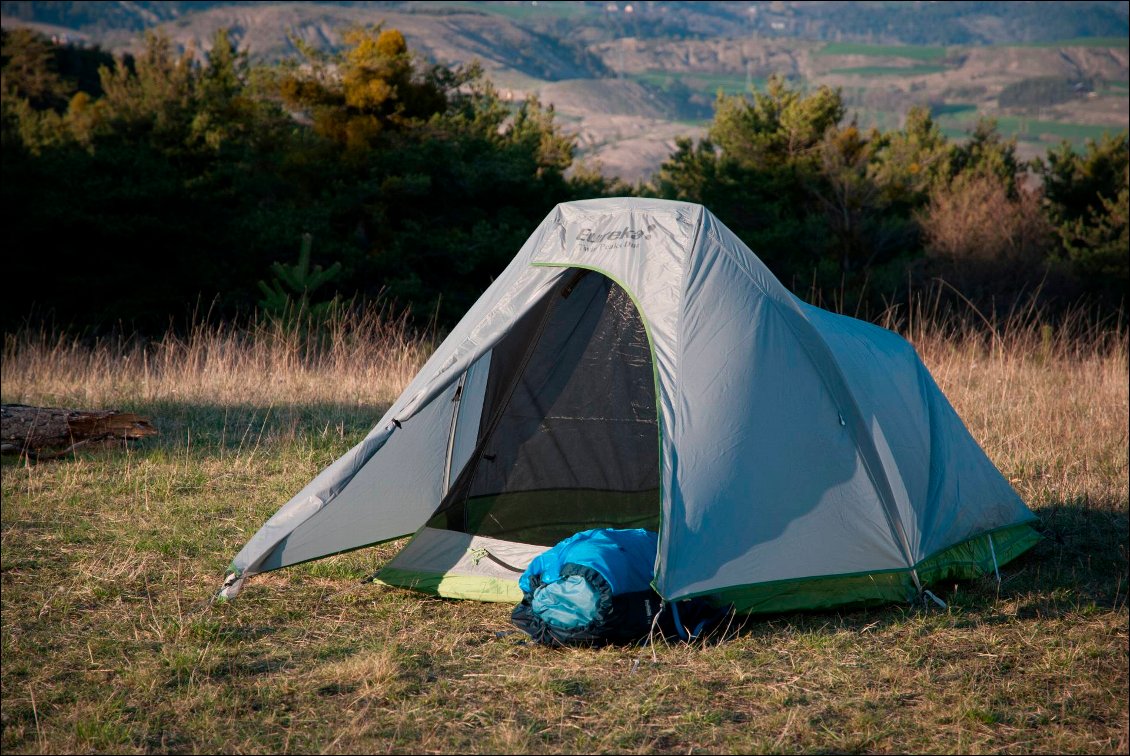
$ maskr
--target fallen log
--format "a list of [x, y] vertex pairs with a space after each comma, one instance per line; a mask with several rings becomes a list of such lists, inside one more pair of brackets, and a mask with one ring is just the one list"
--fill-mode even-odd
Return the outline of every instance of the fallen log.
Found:
[[116, 440], [136, 440], [159, 433], [148, 419], [137, 414], [112, 410], [84, 410], [36, 407], [18, 404], [0, 404], [0, 453], [24, 454], [37, 460], [63, 456], [80, 447], [97, 442]]

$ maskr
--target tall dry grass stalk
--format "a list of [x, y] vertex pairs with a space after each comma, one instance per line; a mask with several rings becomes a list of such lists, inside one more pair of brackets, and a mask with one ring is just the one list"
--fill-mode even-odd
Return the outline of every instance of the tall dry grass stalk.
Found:
[[[317, 342], [271, 320], [243, 326], [196, 324], [184, 336], [168, 335], [152, 343], [125, 337], [91, 342], [44, 331], [4, 334], [2, 398], [7, 402], [79, 407], [142, 406], [158, 402], [180, 402], [214, 407], [297, 406], [310, 405], [384, 407], [405, 387], [436, 344], [412, 331], [406, 319], [381, 308], [340, 312], [326, 324]], [[1128, 353], [1125, 327], [1097, 325], [1078, 313], [1050, 326], [1032, 310], [1017, 310], [1003, 319], [991, 319], [972, 309], [958, 315], [941, 311], [938, 297], [907, 310], [889, 309], [882, 324], [907, 336], [979, 442], [1033, 506], [1094, 491], [1096, 460], [1121, 460], [1121, 471], [1102, 471], [1104, 497], [1116, 504], [1127, 500]], [[1048, 476], [1059, 478], [1052, 497]]]
[[968, 312], [943, 314], [937, 300], [921, 302], [911, 311], [888, 310], [884, 324], [908, 338], [975, 438], [1032, 507], [1054, 505], [1098, 496], [1104, 505], [1126, 508], [1128, 494], [1127, 454], [1130, 444], [1130, 400], [1127, 329], [1118, 322], [1096, 323], [1081, 311], [1073, 311], [1053, 325], [1032, 309], [1016, 309], [1002, 318], [985, 316], [970, 305]]
[[221, 405], [352, 404], [377, 405], [390, 403], [414, 375], [435, 345], [429, 338], [415, 333], [404, 315], [394, 315], [386, 308], [341, 310], [325, 324], [316, 340], [275, 320], [263, 320], [250, 325], [194, 324], [184, 336], [169, 334], [154, 342], [122, 336], [90, 342], [68, 335], [41, 330], [5, 333], [3, 353], [3, 399], [33, 404], [93, 407], [171, 400]]
[[[319, 405], [381, 407], [390, 403], [407, 384], [436, 344], [414, 332], [405, 318], [377, 309], [341, 311], [326, 324], [317, 342], [272, 320], [242, 326], [196, 324], [184, 336], [168, 335], [152, 343], [125, 337], [89, 343], [67, 335], [25, 331], [5, 335], [3, 358], [3, 399], [7, 402], [80, 407], [138, 406], [173, 401], [214, 407]], [[1106, 497], [1122, 503], [1127, 499], [1128, 354], [1126, 329], [1116, 324], [1105, 328], [1076, 313], [1051, 327], [1033, 311], [1017, 311], [998, 321], [972, 310], [959, 315], [942, 313], [937, 298], [909, 310], [888, 310], [883, 324], [909, 338], [976, 438], [1032, 505], [1049, 502], [1048, 476], [1058, 476], [1055, 496], [1060, 500], [1095, 490], [1089, 478], [1097, 460], [1122, 460], [1122, 473], [1104, 472]], [[1121, 482], [1111, 491], [1110, 480]]]
[[[168, 335], [152, 343], [129, 337], [92, 342], [44, 331], [4, 334], [2, 398], [7, 402], [79, 407], [142, 406], [158, 402], [180, 402], [215, 407], [316, 405], [382, 407], [393, 401], [435, 347], [435, 340], [413, 332], [406, 319], [381, 308], [338, 312], [325, 326], [316, 344], [296, 330], [268, 320], [242, 326], [196, 324], [184, 336]], [[959, 315], [943, 313], [937, 299], [919, 302], [912, 310], [889, 309], [882, 324], [908, 337], [976, 438], [1032, 505], [1049, 502], [1048, 476], [1057, 476], [1056, 499], [1096, 491], [1090, 478], [1098, 460], [1121, 460], [1122, 471], [1103, 472], [1105, 499], [1127, 501], [1128, 354], [1126, 329], [1116, 324], [1103, 328], [1077, 313], [1051, 326], [1029, 309], [995, 320], [972, 309]], [[1110, 480], [1121, 481], [1111, 491]]]

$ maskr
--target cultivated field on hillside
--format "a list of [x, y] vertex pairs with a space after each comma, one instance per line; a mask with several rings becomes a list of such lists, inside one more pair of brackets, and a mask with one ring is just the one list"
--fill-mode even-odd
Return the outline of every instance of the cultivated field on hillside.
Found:
[[920, 605], [757, 617], [734, 626], [719, 643], [558, 651], [527, 644], [509, 623], [510, 606], [441, 600], [362, 582], [397, 549], [393, 543], [254, 578], [234, 603], [208, 604], [230, 558], [266, 518], [307, 480], [363, 436], [431, 349], [395, 321], [373, 315], [337, 323], [321, 350], [310, 351], [280, 328], [197, 328], [187, 336], [146, 344], [133, 340], [89, 344], [40, 333], [5, 335], [2, 401], [41, 405], [129, 409], [151, 417], [162, 435], [136, 447], [84, 452], [50, 463], [4, 459], [2, 483], [2, 748], [4, 752], [798, 752], [1126, 752], [1128, 747], [1128, 370], [1126, 334], [1086, 335], [1037, 327], [947, 329], [911, 321], [903, 327], [977, 439], [1038, 515], [1046, 539], [994, 579], [935, 587], [949, 608]]

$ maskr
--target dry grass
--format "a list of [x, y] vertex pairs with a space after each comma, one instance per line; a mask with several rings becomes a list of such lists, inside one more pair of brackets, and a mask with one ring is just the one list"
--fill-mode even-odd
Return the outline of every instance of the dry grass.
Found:
[[295, 359], [296, 345], [284, 331], [197, 330], [184, 340], [93, 345], [23, 333], [5, 337], [2, 399], [27, 403], [130, 408], [153, 416], [163, 435], [138, 447], [29, 466], [5, 459], [2, 484], [3, 752], [813, 752], [1127, 752], [1128, 363], [1125, 333], [1086, 336], [1020, 325], [996, 329], [941, 329], [910, 322], [903, 326], [978, 440], [1042, 518], [1048, 538], [995, 580], [942, 587], [949, 610], [903, 606], [758, 618], [733, 629], [724, 643], [649, 649], [551, 650], [526, 644], [509, 624], [508, 606], [439, 600], [359, 582], [397, 549], [390, 544], [255, 578], [235, 603], [208, 606], [228, 559], [283, 500], [365, 433], [429, 349], [411, 339], [402, 324], [365, 318], [338, 327], [325, 352]]
[[4, 334], [4, 396], [31, 397], [42, 404], [95, 406], [177, 401], [216, 405], [329, 404], [388, 405], [414, 375], [434, 344], [413, 334], [404, 315], [395, 316], [382, 309], [343, 310], [328, 322], [318, 340], [303, 336], [301, 332], [270, 319], [245, 326], [195, 324], [184, 337], [170, 334], [155, 342], [119, 337], [94, 342], [48, 331]]

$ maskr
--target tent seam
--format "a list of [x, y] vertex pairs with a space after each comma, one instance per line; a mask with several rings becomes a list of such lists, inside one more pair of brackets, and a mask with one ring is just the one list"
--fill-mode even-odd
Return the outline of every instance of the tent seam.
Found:
[[[683, 341], [681, 337], [684, 320], [687, 285], [689, 279], [690, 261], [701, 240], [706, 214], [700, 207], [690, 243], [683, 251], [682, 277], [679, 288], [680, 302], [674, 333], [673, 398], [673, 415], [677, 413], [683, 394], [680, 377], [683, 358]], [[662, 512], [664, 504], [664, 489], [662, 485], [662, 451], [661, 449], [660, 488], [660, 503], [661, 517], [656, 559], [653, 569], [652, 587], [661, 597], [664, 593], [658, 588], [660, 566], [666, 561], [661, 559], [661, 555], [666, 555], [665, 542], [670, 542], [670, 532], [664, 532]], [[678, 457], [670, 454], [672, 471], [671, 476], [671, 488], [674, 489], [677, 476]], [[667, 491], [672, 511], [674, 503], [672, 492]], [[657, 384], [657, 402], [660, 401]], [[674, 432], [674, 421], [670, 433]], [[660, 442], [662, 446], [663, 439], [661, 435]]]

